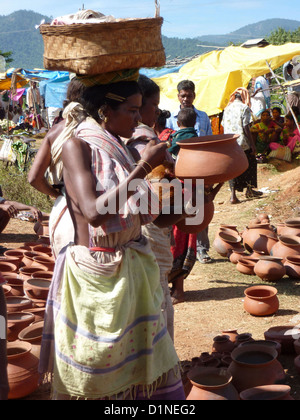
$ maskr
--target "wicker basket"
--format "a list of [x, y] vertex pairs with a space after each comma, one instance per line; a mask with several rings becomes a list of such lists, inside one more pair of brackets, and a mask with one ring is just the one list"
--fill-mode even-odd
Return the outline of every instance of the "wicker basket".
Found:
[[92, 75], [125, 69], [163, 66], [166, 60], [161, 35], [162, 18], [152, 18], [125, 20], [106, 23], [98, 23], [76, 24], [59, 26], [41, 25], [40, 29], [44, 42], [44, 68], [51, 70], [63, 70], [85, 75]]

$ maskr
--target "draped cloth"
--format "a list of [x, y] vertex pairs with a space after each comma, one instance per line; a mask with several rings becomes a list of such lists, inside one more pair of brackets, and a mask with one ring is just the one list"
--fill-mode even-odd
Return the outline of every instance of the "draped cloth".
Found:
[[[92, 251], [85, 247], [72, 245], [63, 249], [57, 260], [47, 304], [39, 371], [43, 375], [53, 373], [54, 398], [68, 398], [102, 399], [109, 398], [140, 399], [154, 397], [165, 399], [184, 399], [176, 352], [170, 336], [167, 330], [161, 309], [163, 293], [159, 280], [159, 266], [148, 242], [141, 234], [141, 224], [144, 218], [137, 214], [131, 214], [133, 203], [128, 203], [124, 215], [115, 214], [112, 224], [107, 223], [96, 229], [90, 227], [90, 240], [93, 246], [101, 247], [103, 250]], [[93, 121], [89, 120], [79, 125], [77, 134], [90, 145], [92, 154], [92, 169], [97, 180], [101, 180], [101, 167], [108, 177], [110, 171], [121, 182], [131, 168], [131, 164], [125, 148]], [[150, 215], [150, 220], [155, 219]]]

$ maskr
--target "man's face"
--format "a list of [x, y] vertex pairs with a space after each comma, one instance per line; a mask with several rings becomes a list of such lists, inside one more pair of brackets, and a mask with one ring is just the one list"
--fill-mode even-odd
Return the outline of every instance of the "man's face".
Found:
[[195, 93], [191, 90], [181, 90], [178, 94], [178, 98], [181, 105], [181, 108], [189, 108], [193, 106], [193, 103], [195, 99]]

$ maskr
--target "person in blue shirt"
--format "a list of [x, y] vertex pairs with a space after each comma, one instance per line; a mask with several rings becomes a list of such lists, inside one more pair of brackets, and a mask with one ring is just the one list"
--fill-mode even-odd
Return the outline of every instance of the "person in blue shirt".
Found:
[[205, 136], [212, 135], [212, 130], [210, 120], [206, 113], [195, 108], [193, 104], [195, 100], [196, 96], [195, 89], [195, 85], [193, 81], [187, 80], [182, 80], [177, 86], [178, 94], [178, 98], [180, 105], [178, 111], [172, 113], [170, 118], [167, 120], [166, 127], [174, 130], [178, 130], [177, 120], [180, 109], [187, 108], [193, 108], [197, 115], [196, 118], [195, 130], [197, 131], [198, 136]]

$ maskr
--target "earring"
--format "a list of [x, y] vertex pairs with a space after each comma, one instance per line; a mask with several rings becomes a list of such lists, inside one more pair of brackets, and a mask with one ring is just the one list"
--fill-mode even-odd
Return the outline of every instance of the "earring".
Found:
[[98, 109], [98, 114], [100, 119], [105, 123], [107, 123], [108, 119], [104, 114], [101, 108], [99, 111]]

